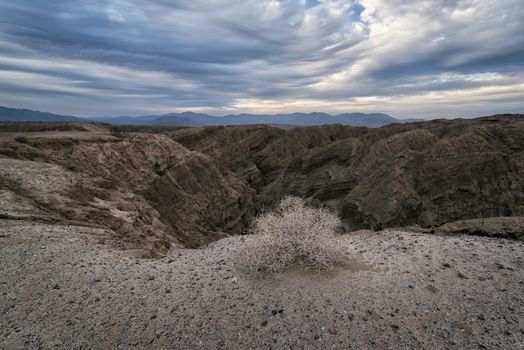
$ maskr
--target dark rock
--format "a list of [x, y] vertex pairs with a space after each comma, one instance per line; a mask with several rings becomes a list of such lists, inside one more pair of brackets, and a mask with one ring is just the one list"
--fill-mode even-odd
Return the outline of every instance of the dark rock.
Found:
[[524, 215], [524, 208], [521, 204], [524, 199], [524, 180], [521, 174], [524, 168], [520, 155], [524, 148], [524, 120], [517, 118], [496, 117], [491, 119], [459, 120], [440, 120], [414, 124], [392, 125], [377, 129], [354, 128], [337, 125], [293, 129], [286, 131], [265, 126], [194, 128], [174, 131], [170, 136], [190, 149], [208, 154], [240, 176], [257, 191], [257, 206], [270, 205], [286, 194], [293, 194], [327, 204], [341, 215], [347, 228], [378, 228], [417, 224], [423, 227], [439, 226], [452, 221], [477, 218]]
[[438, 293], [438, 289], [432, 285], [428, 285], [424, 288], [434, 294]]
[[468, 279], [468, 277], [462, 273], [460, 272], [458, 272], [457, 275], [459, 278], [464, 279]]

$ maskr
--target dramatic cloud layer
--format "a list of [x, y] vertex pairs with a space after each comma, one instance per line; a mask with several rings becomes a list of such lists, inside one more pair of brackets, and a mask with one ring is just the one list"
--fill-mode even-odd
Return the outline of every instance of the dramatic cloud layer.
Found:
[[13, 107], [25, 107], [64, 113], [89, 115], [158, 113], [189, 110], [220, 114], [243, 112], [268, 113], [299, 111], [348, 112], [358, 111], [385, 112], [397, 116], [469, 116], [503, 112], [524, 112], [524, 2], [520, 0], [346, 0], [269, 1], [255, 0], [89, 0], [67, 1], [45, 0], [0, 0], [0, 104]]

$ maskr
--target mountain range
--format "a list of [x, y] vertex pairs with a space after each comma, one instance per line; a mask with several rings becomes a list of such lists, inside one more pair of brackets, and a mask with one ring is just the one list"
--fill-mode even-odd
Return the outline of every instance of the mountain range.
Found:
[[28, 122], [49, 121], [58, 122], [83, 121], [83, 119], [74, 116], [66, 115], [53, 114], [53, 113], [37, 111], [26, 109], [19, 109], [4, 107], [0, 106], [0, 122], [11, 121]]
[[63, 122], [69, 121], [74, 122], [84, 121], [101, 122], [118, 125], [146, 125], [169, 126], [202, 126], [225, 125], [243, 125], [266, 124], [280, 126], [310, 126], [330, 124], [337, 124], [370, 127], [379, 127], [394, 123], [401, 123], [421, 121], [421, 119], [398, 119], [382, 113], [345, 113], [334, 115], [323, 113], [298, 113], [269, 115], [243, 114], [220, 116], [213, 116], [202, 113], [187, 112], [158, 115], [105, 117], [85, 118], [68, 115], [62, 115], [25, 109], [20, 109], [0, 107], [0, 121], [14, 121], [33, 122], [37, 121], [48, 122], [52, 121]]

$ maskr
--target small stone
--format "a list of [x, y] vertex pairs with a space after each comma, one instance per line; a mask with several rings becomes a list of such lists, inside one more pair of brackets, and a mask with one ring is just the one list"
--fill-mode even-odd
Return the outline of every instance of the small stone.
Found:
[[61, 288], [60, 287], [59, 284], [54, 284], [53, 287], [53, 289], [57, 290]]
[[267, 320], [263, 320], [265, 321], [262, 321], [261, 325], [264, 327], [268, 325], [268, 321]]
[[148, 279], [150, 281], [155, 279], [155, 277], [153, 276], [149, 276]]
[[396, 331], [397, 330], [399, 329], [399, 326], [396, 324], [391, 324], [391, 328]]
[[457, 276], [462, 279], [468, 279], [468, 277], [467, 277], [463, 274], [460, 272], [458, 272]]
[[441, 265], [445, 268], [451, 268], [451, 267], [449, 263], [444, 263]]
[[279, 312], [277, 310], [273, 309], [271, 312], [271, 313], [273, 316], [277, 314]]
[[479, 320], [484, 321], [485, 320], [485, 316], [483, 314], [479, 314], [477, 317]]
[[427, 285], [425, 289], [431, 292], [431, 293], [436, 294], [438, 291], [438, 289], [432, 285]]

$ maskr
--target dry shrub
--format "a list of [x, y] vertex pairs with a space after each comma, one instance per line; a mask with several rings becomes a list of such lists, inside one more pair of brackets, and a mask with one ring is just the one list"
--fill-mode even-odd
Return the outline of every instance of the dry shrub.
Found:
[[28, 138], [24, 136], [17, 136], [13, 139], [19, 143], [23, 143], [25, 144], [29, 142]]
[[248, 239], [246, 247], [239, 256], [237, 262], [241, 268], [257, 274], [277, 274], [289, 267], [295, 265], [307, 270], [320, 271], [332, 269], [344, 259], [343, 251], [337, 244], [335, 237], [337, 228], [341, 226], [339, 218], [327, 208], [316, 208], [308, 207], [303, 199], [296, 197], [287, 197], [280, 202], [276, 210], [262, 215], [254, 219], [252, 229], [253, 236]]

